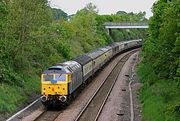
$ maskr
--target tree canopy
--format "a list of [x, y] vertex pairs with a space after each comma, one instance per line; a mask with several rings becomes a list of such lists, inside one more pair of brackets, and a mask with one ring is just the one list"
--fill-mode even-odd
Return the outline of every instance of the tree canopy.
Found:
[[[180, 13], [180, 0], [160, 0], [153, 4], [153, 17], [151, 17], [149, 23], [148, 38], [145, 42], [143, 46], [143, 60], [139, 68], [141, 79], [144, 83], [144, 86], [142, 90], [142, 100], [145, 104], [144, 109], [144, 116], [149, 120], [159, 121], [160, 120], [172, 121], [180, 119], [180, 95], [179, 97], [180, 89]], [[151, 112], [155, 113], [151, 115], [146, 115]], [[148, 103], [153, 101], [151, 100], [155, 101], [152, 103]]]

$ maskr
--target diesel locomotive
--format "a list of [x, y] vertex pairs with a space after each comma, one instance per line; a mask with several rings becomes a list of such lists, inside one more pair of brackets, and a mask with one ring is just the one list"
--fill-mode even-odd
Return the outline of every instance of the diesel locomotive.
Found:
[[50, 67], [41, 74], [41, 101], [45, 106], [54, 105], [64, 105], [74, 97], [75, 93], [79, 90], [81, 86], [87, 83], [91, 76], [92, 77], [99, 70], [111, 59], [119, 53], [134, 48], [140, 47], [142, 43], [142, 39], [137, 39], [139, 40], [135, 40], [120, 42], [115, 42], [109, 45], [95, 50], [75, 58], [73, 60], [58, 64], [54, 66]]

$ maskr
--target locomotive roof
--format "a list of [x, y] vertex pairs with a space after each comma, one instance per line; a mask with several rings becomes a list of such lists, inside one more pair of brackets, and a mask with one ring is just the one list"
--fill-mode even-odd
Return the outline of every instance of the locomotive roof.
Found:
[[67, 66], [60, 66], [56, 65], [58, 66], [53, 66], [42, 72], [45, 74], [54, 73], [58, 73], [62, 74], [71, 73], [71, 72], [70, 68], [69, 70]]
[[81, 65], [85, 65], [86, 64], [90, 61], [92, 60], [89, 56], [85, 55], [80, 55], [82, 56], [77, 56], [79, 57], [72, 59], [75, 61], [81, 64]]

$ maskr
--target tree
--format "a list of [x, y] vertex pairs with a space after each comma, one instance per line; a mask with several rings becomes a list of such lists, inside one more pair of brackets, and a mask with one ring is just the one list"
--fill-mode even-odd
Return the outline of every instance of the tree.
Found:
[[145, 92], [143, 96], [147, 95], [151, 98], [146, 97], [142, 100], [145, 102], [144, 110], [150, 109], [148, 102], [152, 101], [151, 97], [153, 96], [158, 99], [155, 103], [162, 104], [157, 107], [153, 108], [153, 112], [155, 112], [155, 115], [151, 115], [146, 116], [148, 120], [154, 120], [155, 116], [159, 115], [161, 119], [169, 121], [180, 120], [180, 105], [179, 101], [180, 97], [179, 94], [180, 90], [180, 77], [179, 79], [180, 71], [180, 42], [179, 38], [180, 32], [180, 25], [179, 27], [180, 19], [179, 15], [180, 11], [180, 0], [160, 0], [153, 5], [153, 17], [151, 17], [149, 23], [148, 38], [143, 46], [143, 59], [141, 67], [142, 71], [148, 75], [143, 79], [144, 85], [143, 92]]
[[9, 23], [7, 28], [8, 28], [6, 36], [7, 39], [10, 39], [13, 35], [14, 39], [13, 43], [8, 43], [7, 48], [14, 52], [10, 53], [12, 54], [12, 58], [15, 59], [19, 52], [23, 51], [23, 49], [27, 43], [31, 40], [32, 40], [31, 33], [33, 31], [35, 31], [41, 26], [48, 23], [51, 20], [49, 16], [50, 16], [50, 14], [48, 4], [46, 0], [35, 0], [37, 1], [30, 0], [26, 1], [22, 0], [17, 0], [13, 1], [9, 1], [8, 5], [10, 9], [9, 10], [8, 23]]
[[58, 20], [63, 19], [68, 20], [68, 14], [61, 10], [62, 9], [51, 8], [54, 20]]
[[93, 5], [92, 3], [88, 3], [84, 9], [85, 9], [90, 12], [95, 13], [97, 14], [99, 10], [98, 11], [97, 6]]
[[0, 40], [3, 39], [4, 35], [5, 37], [4, 29], [6, 25], [6, 23], [8, 12], [7, 5], [6, 7], [6, 2], [3, 0], [1, 1], [0, 2]]

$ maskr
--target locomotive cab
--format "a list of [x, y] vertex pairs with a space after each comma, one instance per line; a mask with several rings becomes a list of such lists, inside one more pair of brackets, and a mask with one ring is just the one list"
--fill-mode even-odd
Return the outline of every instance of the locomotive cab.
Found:
[[71, 80], [71, 75], [72, 73], [70, 69], [69, 70], [67, 66], [54, 66], [49, 68], [42, 73], [41, 78], [41, 96], [42, 94], [41, 100], [43, 104], [47, 106], [48, 105], [53, 103], [56, 104], [61, 103], [59, 104], [66, 102], [68, 93], [68, 84]]

